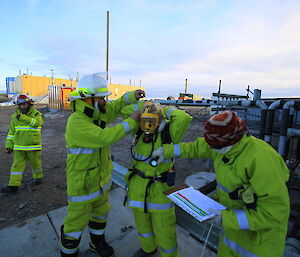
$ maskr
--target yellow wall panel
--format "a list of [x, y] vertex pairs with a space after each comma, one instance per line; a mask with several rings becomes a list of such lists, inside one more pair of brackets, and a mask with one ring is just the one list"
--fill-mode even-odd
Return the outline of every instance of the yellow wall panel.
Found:
[[[31, 96], [41, 96], [47, 94], [48, 90], [48, 86], [52, 84], [52, 79], [48, 77], [40, 77], [34, 76], [22, 75], [21, 77], [22, 89], [22, 93], [28, 94]], [[68, 79], [64, 79], [54, 78], [54, 85], [59, 86], [65, 84], [63, 85], [69, 86], [76, 87], [76, 82], [74, 79], [72, 82]]]
[[110, 100], [114, 100], [119, 98], [124, 94], [127, 92], [132, 91], [139, 89], [146, 91], [144, 87], [134, 86], [123, 85], [115, 84], [109, 84], [109, 90], [113, 93], [107, 98]]

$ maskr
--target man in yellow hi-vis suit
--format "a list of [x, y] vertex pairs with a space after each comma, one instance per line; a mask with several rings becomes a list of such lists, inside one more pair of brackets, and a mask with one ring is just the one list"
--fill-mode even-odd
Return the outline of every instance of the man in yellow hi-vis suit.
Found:
[[175, 180], [175, 171], [172, 169], [174, 164], [173, 159], [166, 159], [158, 165], [155, 160], [150, 159], [152, 152], [162, 146], [163, 143], [179, 143], [190, 124], [192, 118], [184, 111], [169, 107], [163, 109], [160, 105], [147, 100], [146, 102], [133, 105], [123, 108], [122, 113], [127, 115], [136, 110], [142, 111], [140, 120], [141, 126], [136, 132], [134, 144], [131, 149], [133, 158], [132, 167], [127, 177], [128, 183], [128, 206], [133, 208], [136, 226], [141, 247], [134, 255], [134, 257], [146, 257], [155, 255], [158, 245], [160, 248], [160, 257], [175, 257], [179, 256], [176, 238], [176, 221], [174, 204], [167, 198], [164, 192], [173, 188]]
[[26, 161], [28, 160], [32, 168], [32, 174], [35, 184], [40, 184], [43, 174], [41, 160], [42, 141], [41, 136], [41, 126], [43, 123], [43, 115], [33, 107], [33, 100], [24, 94], [18, 94], [14, 102], [18, 106], [12, 117], [5, 147], [7, 155], [8, 154], [13, 152], [14, 159], [10, 174], [10, 178], [8, 186], [2, 189], [1, 192], [6, 193], [16, 193], [22, 182], [23, 173], [26, 167]]
[[120, 114], [121, 109], [125, 106], [136, 102], [144, 95], [144, 91], [138, 90], [124, 94], [121, 98], [111, 102], [106, 102], [105, 97], [111, 94], [108, 90], [107, 81], [98, 74], [93, 74], [82, 77], [78, 82], [76, 90], [71, 95], [71, 107], [72, 113], [68, 120], [66, 130], [66, 141], [68, 153], [67, 160], [67, 184], [68, 206], [68, 213], [61, 228], [61, 257], [74, 257], [78, 256], [78, 248], [83, 230], [88, 225], [91, 239], [90, 244], [90, 248], [102, 257], [109, 257], [114, 256], [114, 249], [106, 243], [104, 235], [106, 224], [106, 219], [110, 208], [109, 199], [109, 190], [111, 186], [111, 173], [113, 169], [109, 146], [118, 141], [131, 131], [136, 129], [139, 125], [139, 114], [134, 112], [131, 116], [115, 126], [108, 127], [108, 124], [114, 121]]
[[217, 197], [219, 202], [229, 209], [221, 211], [211, 210], [211, 213], [216, 213], [216, 220], [222, 227], [217, 257], [281, 257], [284, 251], [290, 208], [290, 201], [286, 183], [289, 177], [289, 172], [282, 158], [269, 144], [246, 133], [247, 129], [243, 120], [234, 112], [228, 110], [211, 117], [204, 125], [204, 137], [198, 138], [195, 142], [167, 145], [153, 153], [153, 157], [164, 156], [164, 158], [178, 157], [185, 158], [209, 158], [214, 160], [217, 184]]

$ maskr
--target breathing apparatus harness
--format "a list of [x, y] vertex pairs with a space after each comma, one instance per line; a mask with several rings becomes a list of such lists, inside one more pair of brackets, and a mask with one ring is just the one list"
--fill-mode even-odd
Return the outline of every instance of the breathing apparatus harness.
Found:
[[[147, 207], [147, 199], [151, 185], [155, 182], [159, 182], [162, 183], [166, 182], [169, 186], [173, 186], [175, 183], [175, 174], [173, 166], [170, 170], [169, 170], [162, 173], [158, 176], [147, 176], [141, 171], [133, 166], [133, 167], [129, 168], [130, 174], [128, 177], [128, 184], [132, 178], [136, 175], [137, 175], [144, 179], [149, 179], [149, 180], [146, 186], [144, 198], [144, 213], [147, 213], [148, 208]], [[151, 152], [146, 158], [142, 159], [140, 159], [136, 158], [133, 154], [133, 148], [136, 144], [143, 133], [143, 129], [139, 129], [137, 133], [133, 144], [131, 148], [131, 153], [133, 158], [137, 161], [144, 161], [148, 160], [151, 156], [154, 149], [154, 144], [157, 139], [158, 135], [157, 131], [154, 135], [152, 142], [152, 148]], [[161, 133], [162, 144], [170, 144], [173, 142], [172, 141], [169, 129], [170, 129], [170, 123], [168, 122], [160, 133]], [[155, 161], [156, 160], [150, 160], [150, 166], [155, 167], [159, 164], [154, 165]], [[124, 207], [127, 201], [127, 195], [126, 193], [123, 203]], [[127, 191], [127, 187], [126, 185], [126, 189]], [[143, 142], [145, 142], [144, 139]]]
[[[156, 132], [152, 138], [151, 144], [152, 142], [152, 147], [150, 152], [148, 156], [144, 158], [137, 158], [133, 153], [137, 143], [143, 133], [143, 130], [140, 128], [139, 128], [131, 145], [131, 155], [134, 160], [139, 161], [145, 161], [149, 159], [152, 155], [152, 153], [154, 149], [154, 144], [156, 141], [158, 136], [158, 132], [157, 134]], [[150, 142], [151, 141], [147, 142], [150, 143]], [[143, 141], [144, 143], [144, 138]]]

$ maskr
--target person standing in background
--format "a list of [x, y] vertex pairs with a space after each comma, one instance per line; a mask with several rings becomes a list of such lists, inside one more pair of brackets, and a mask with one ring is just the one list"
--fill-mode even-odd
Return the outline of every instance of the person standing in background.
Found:
[[44, 121], [42, 113], [35, 109], [33, 105], [34, 101], [25, 94], [18, 94], [14, 102], [18, 106], [12, 116], [5, 146], [7, 154], [13, 153], [14, 159], [10, 174], [10, 179], [7, 187], [3, 188], [0, 192], [5, 193], [16, 193], [21, 185], [24, 171], [25, 171], [27, 159], [32, 167], [33, 184], [40, 184], [43, 174], [41, 156], [42, 145], [41, 128]]

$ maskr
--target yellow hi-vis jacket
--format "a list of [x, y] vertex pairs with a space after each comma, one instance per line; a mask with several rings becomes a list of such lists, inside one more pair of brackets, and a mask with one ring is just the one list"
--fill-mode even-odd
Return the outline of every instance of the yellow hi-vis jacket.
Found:
[[[214, 168], [216, 173], [217, 185], [217, 197], [219, 202], [229, 209], [222, 211], [222, 239], [219, 246], [218, 256], [233, 256], [232, 254], [223, 251], [230, 248], [235, 254], [234, 256], [253, 257], [281, 257], [283, 253], [284, 249], [290, 210], [290, 201], [286, 183], [289, 177], [289, 171], [282, 158], [270, 145], [263, 141], [252, 136], [244, 135], [242, 139], [226, 154], [219, 154], [215, 151], [205, 142], [204, 138], [198, 138], [195, 142], [187, 143], [182, 143], [175, 145], [164, 145], [165, 158], [177, 157], [186, 158], [209, 158], [214, 160]], [[251, 185], [253, 190], [257, 197], [256, 207], [252, 209], [247, 208], [246, 204], [240, 199], [233, 200], [230, 194], [243, 185]]]
[[22, 114], [22, 113], [19, 107], [17, 107], [11, 118], [10, 126], [9, 131], [7, 136], [5, 148], [9, 148], [15, 150], [28, 151], [37, 150], [41, 150], [42, 148], [41, 126], [44, 122], [42, 114], [32, 106], [26, 114]]
[[122, 108], [128, 104], [134, 103], [137, 101], [135, 97], [135, 91], [127, 93], [117, 100], [106, 103], [106, 113], [101, 113], [93, 107], [82, 100], [76, 100], [72, 101], [71, 106], [72, 113], [68, 119], [65, 136], [68, 153], [67, 158], [67, 193], [69, 202], [82, 202], [92, 200], [99, 196], [109, 188], [111, 183], [110, 180], [113, 167], [110, 152], [110, 145], [118, 141], [131, 131], [138, 127], [139, 123], [131, 118], [128, 118], [120, 123], [112, 127], [108, 127], [108, 124], [115, 120], [119, 115]]

